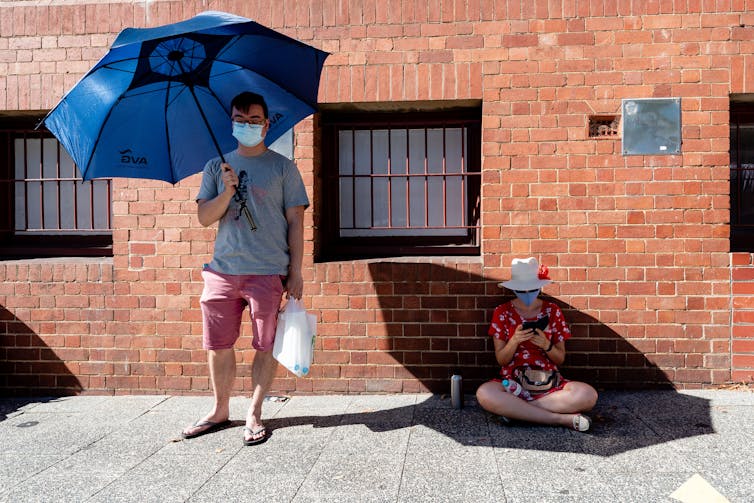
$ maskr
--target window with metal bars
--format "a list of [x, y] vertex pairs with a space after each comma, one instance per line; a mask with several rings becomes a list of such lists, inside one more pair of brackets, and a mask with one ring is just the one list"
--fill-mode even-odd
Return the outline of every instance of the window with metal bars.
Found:
[[754, 251], [754, 102], [735, 103], [731, 104], [730, 123], [730, 211], [731, 231], [730, 235], [731, 251], [737, 251], [750, 252]]
[[35, 130], [33, 121], [28, 118], [4, 118], [0, 126], [0, 203], [4, 209], [0, 213], [0, 257], [103, 256], [112, 254], [111, 205], [111, 188], [110, 179], [83, 181], [72, 159], [49, 132], [43, 129]]
[[322, 112], [323, 195], [318, 228], [322, 230], [317, 256], [323, 260], [342, 258], [360, 258], [407, 255], [479, 255], [480, 168], [481, 148], [480, 132], [481, 110], [478, 106], [431, 112], [326, 111]]

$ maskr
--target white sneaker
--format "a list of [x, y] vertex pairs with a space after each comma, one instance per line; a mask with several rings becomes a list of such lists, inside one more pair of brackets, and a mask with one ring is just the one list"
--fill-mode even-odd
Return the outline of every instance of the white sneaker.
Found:
[[589, 430], [591, 426], [591, 420], [587, 416], [580, 414], [573, 416], [572, 425], [572, 429], [581, 432], [585, 432]]

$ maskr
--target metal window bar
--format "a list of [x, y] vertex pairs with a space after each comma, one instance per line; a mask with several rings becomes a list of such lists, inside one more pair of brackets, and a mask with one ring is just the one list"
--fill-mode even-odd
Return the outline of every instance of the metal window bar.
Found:
[[[447, 145], [447, 126], [442, 126], [441, 149], [442, 153], [440, 173], [432, 173], [429, 169], [430, 148], [429, 135], [430, 126], [421, 128], [424, 137], [422, 173], [411, 173], [411, 155], [410, 128], [404, 129], [406, 135], [405, 174], [395, 175], [392, 169], [393, 161], [391, 137], [395, 129], [388, 127], [387, 164], [387, 173], [376, 173], [374, 161], [374, 128], [369, 128], [369, 153], [370, 165], [368, 174], [356, 174], [356, 127], [352, 126], [346, 130], [351, 138], [351, 165], [348, 174], [339, 174], [339, 179], [350, 178], [351, 194], [351, 211], [350, 226], [345, 222], [341, 222], [340, 230], [376, 230], [397, 229], [412, 230], [427, 229], [476, 229], [475, 225], [469, 225], [468, 219], [468, 178], [472, 176], [480, 177], [480, 173], [472, 173], [468, 171], [466, 144], [468, 131], [464, 124], [460, 129], [461, 133], [460, 154], [458, 160], [460, 170], [457, 174], [448, 172]], [[406, 225], [400, 226], [394, 223], [392, 193], [392, 181], [398, 177], [405, 178], [406, 198]], [[386, 226], [375, 225], [375, 207], [381, 202], [375, 201], [375, 181], [383, 178], [386, 179], [388, 190], [388, 217]], [[415, 226], [411, 218], [411, 181], [418, 178], [423, 179], [423, 207], [424, 211], [423, 226]], [[448, 225], [448, 182], [453, 179], [458, 179], [460, 186], [460, 221], [466, 225]], [[369, 226], [358, 225], [356, 217], [356, 205], [359, 199], [357, 179], [369, 179]], [[442, 179], [441, 191], [443, 200], [439, 203], [442, 217], [442, 225], [432, 225], [429, 218], [436, 206], [430, 206], [430, 179]]]
[[[468, 166], [466, 156], [466, 146], [468, 130], [464, 126], [461, 139], [461, 164], [460, 168], [461, 172], [468, 172]], [[465, 205], [463, 199], [461, 202], [461, 222], [468, 222], [467, 211], [468, 201]], [[467, 178], [461, 178], [461, 196], [466, 193], [467, 187]]]
[[387, 181], [387, 206], [388, 226], [392, 227], [393, 223], [392, 206], [392, 127], [388, 127], [387, 132], [387, 165], [386, 167], [388, 176]]
[[[24, 139], [23, 143], [24, 151], [24, 164], [23, 162], [24, 170], [24, 179], [28, 179], [28, 166], [26, 160], [28, 157], [26, 135], [24, 132]], [[24, 204], [28, 206], [29, 195], [28, 192], [28, 183], [23, 183], [24, 189]], [[29, 212], [25, 210], [24, 214], [25, 218], [25, 229], [29, 229], [29, 220], [28, 218]]]
[[442, 191], [443, 199], [442, 197], [443, 213], [443, 227], [448, 226], [447, 217], [447, 177], [445, 176], [447, 172], [447, 162], [446, 139], [447, 141], [446, 133], [446, 129], [443, 125], [442, 132], [442, 148], [443, 152], [441, 164], [443, 176]]
[[411, 223], [410, 215], [411, 211], [410, 186], [410, 172], [411, 167], [410, 156], [410, 130], [407, 126], [406, 131], [406, 160], [405, 167], [406, 179], [405, 183], [406, 203], [406, 225], [410, 227]]
[[735, 133], [735, 149], [732, 149], [731, 156], [731, 181], [733, 186], [731, 188], [731, 210], [732, 208], [731, 223], [734, 226], [740, 224], [740, 205], [739, 203], [741, 198], [740, 189], [740, 157], [741, 129], [740, 124], [736, 122], [733, 126]]
[[[83, 180], [76, 180], [73, 187], [74, 203], [73, 207], [74, 217], [74, 226], [77, 226], [79, 221], [78, 212], [79, 205], [78, 203], [79, 185], [83, 183]], [[76, 169], [75, 164], [73, 169]], [[108, 191], [109, 193], [109, 188]]]
[[[61, 145], [55, 140], [54, 168], [46, 164], [45, 140], [52, 137], [43, 133], [35, 133], [24, 130], [12, 132], [7, 135], [8, 161], [9, 166], [19, 165], [22, 169], [22, 177], [17, 176], [18, 171], [14, 167], [9, 181], [16, 191], [22, 186], [23, 228], [19, 228], [17, 217], [12, 224], [15, 234], [33, 233], [38, 234], [57, 235], [73, 233], [78, 234], [109, 234], [112, 228], [111, 179], [101, 179], [84, 182], [78, 174], [77, 167], [72, 163], [72, 176], [63, 176], [62, 169]], [[88, 184], [86, 192], [89, 196], [87, 217], [89, 228], [79, 225], [79, 192], [84, 184]], [[71, 225], [63, 225], [63, 190], [68, 185], [73, 195], [71, 209], [73, 216]], [[39, 172], [37, 176], [31, 176], [30, 171], [31, 154], [30, 149], [31, 141], [39, 141]], [[22, 140], [21, 150], [24, 159], [16, 159], [14, 164], [13, 145], [16, 140]], [[32, 205], [38, 203], [39, 219], [38, 224], [32, 224], [30, 217]], [[105, 190], [104, 201], [98, 201], [95, 195], [96, 187], [101, 187]], [[38, 201], [34, 201], [29, 189], [33, 185], [39, 185]], [[47, 214], [56, 214], [55, 223], [47, 222]], [[104, 217], [104, 225], [99, 225], [95, 217], [100, 215]], [[45, 176], [48, 171], [54, 171], [55, 177]], [[57, 190], [49, 190], [48, 184], [54, 184]], [[12, 203], [8, 202], [9, 210], [13, 211]]]
[[424, 228], [427, 228], [429, 225], [429, 211], [428, 192], [429, 188], [428, 167], [429, 159], [428, 136], [428, 128], [424, 128], [424, 160], [423, 164], [424, 176], [424, 193], [423, 191], [424, 199]]
[[[61, 175], [60, 170], [60, 158], [59, 149], [55, 149], [55, 162], [56, 184], [57, 200], [60, 201], [62, 200], [61, 185], [60, 179]], [[58, 211], [57, 214], [57, 226], [59, 229], [62, 225], [62, 212]], [[42, 146], [42, 154], [44, 154], [44, 149]], [[40, 156], [43, 160], [44, 155]]]
[[[40, 215], [39, 226], [40, 224], [40, 229], [45, 229], [45, 191], [46, 183], [45, 185], [44, 154], [44, 142], [40, 140], [39, 145], [39, 175], [40, 181], [38, 182], [40, 195], [39, 199]], [[28, 141], [25, 141], [25, 149], [28, 149]], [[57, 200], [58, 208], [60, 205], [60, 200]], [[26, 161], [28, 162], [28, 157]]]
[[[374, 229], [375, 223], [375, 211], [374, 188], [374, 178], [372, 177], [369, 184], [370, 202], [371, 200], [370, 209], [370, 227]], [[370, 150], [369, 163], [369, 171], [371, 175], [375, 175], [374, 168], [375, 170], [374, 161], [374, 130], [370, 130], [369, 139]]]
[[351, 130], [351, 147], [352, 151], [351, 174], [354, 175], [351, 182], [352, 186], [352, 199], [351, 224], [355, 229], [356, 223], [356, 177], [355, 179], [356, 171], [356, 141], [355, 130], [353, 127]]

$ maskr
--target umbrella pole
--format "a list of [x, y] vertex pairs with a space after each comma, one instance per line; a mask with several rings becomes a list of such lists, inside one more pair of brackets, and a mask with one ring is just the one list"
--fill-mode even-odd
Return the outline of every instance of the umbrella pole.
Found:
[[224, 156], [217, 140], [211, 128], [208, 120], [201, 106], [195, 93], [193, 85], [188, 85], [189, 90], [194, 100], [198, 110], [214, 144], [223, 164], [226, 162]]

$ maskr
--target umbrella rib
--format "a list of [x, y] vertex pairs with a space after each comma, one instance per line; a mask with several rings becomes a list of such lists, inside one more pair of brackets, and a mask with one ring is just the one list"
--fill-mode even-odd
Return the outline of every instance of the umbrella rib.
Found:
[[[108, 111], [98, 130], [97, 136], [94, 142], [91, 150], [92, 154], [87, 161], [86, 166], [84, 170], [82, 170], [82, 178], [87, 181], [86, 174], [88, 171], [92, 161], [94, 157], [93, 153], [95, 152], [100, 140], [102, 137], [102, 133], [105, 125], [109, 120], [116, 106], [110, 106]], [[120, 96], [115, 103], [121, 101]]]
[[216, 101], [220, 106], [221, 109], [226, 112], [227, 117], [231, 120], [231, 115], [227, 113], [227, 111], [225, 107], [226, 105], [214, 91], [211, 87], [207, 87], [205, 88], [204, 88]]
[[[286, 88], [284, 88], [275, 80], [271, 78], [267, 75], [255, 69], [246, 67], [235, 62], [219, 59], [215, 59], [215, 62], [219, 62], [237, 67], [236, 71], [240, 71], [247, 70], [253, 72], [265, 80], [283, 88], [283, 90], [300, 101], [313, 106], [307, 99], [300, 96]], [[216, 75], [220, 75], [226, 73], [232, 73], [232, 70], [227, 72], [219, 73]]]
[[[208, 131], [218, 153], [221, 159], [222, 163], [225, 163], [224, 155], [220, 146], [201, 105], [196, 95], [195, 90], [193, 85], [185, 85], [189, 90], [204, 123]], [[183, 66], [179, 60], [178, 64], [183, 72]]]
[[[92, 151], [93, 153], [95, 151], [100, 140], [102, 136], [102, 132], [105, 128], [105, 125], [109, 120], [115, 108], [115, 106], [110, 107], [106, 116], [103, 121], [96, 138], [93, 144]], [[140, 95], [141, 94], [147, 94], [158, 91], [149, 91], [147, 92], [130, 94], [126, 96], [119, 97], [117, 101], [122, 101], [125, 99]], [[87, 161], [86, 167], [82, 171], [82, 176], [86, 181], [86, 174], [92, 161], [94, 156], [92, 154]], [[183, 93], [183, 90], [179, 91]]]
[[[173, 172], [173, 165], [172, 148], [171, 143], [169, 140], [170, 137], [169, 132], [169, 122], [167, 118], [167, 111], [172, 101], [170, 99], [169, 101], [172, 81], [168, 81], [168, 84], [165, 95], [164, 114], [165, 130], [165, 134], [167, 149], [167, 153], [171, 172]], [[183, 91], [179, 91], [179, 93]], [[175, 174], [173, 177], [175, 178]]]
[[95, 71], [98, 71], [104, 68], [108, 70], [121, 72], [129, 74], [133, 74], [136, 72], [133, 70], [129, 70], [116, 67], [112, 66], [111, 67], [112, 63], [119, 63], [131, 60], [134, 60], [138, 58], [129, 58], [125, 59], [106, 64], [96, 69]]
[[[205, 61], [204, 65], [212, 65], [217, 62], [236, 67], [236, 70], [232, 70], [225, 72], [219, 72], [215, 75], [222, 75], [236, 71], [248, 70], [253, 72], [269, 82], [279, 85], [276, 81], [264, 73], [256, 69], [247, 67], [235, 62], [227, 60], [221, 58], [222, 54], [228, 50], [231, 46], [240, 40], [241, 36], [236, 35], [234, 40], [230, 42], [211, 60]], [[109, 62], [101, 67], [125, 73], [135, 74], [135, 71], [113, 67], [112, 65], [139, 59], [138, 57], [131, 57]], [[286, 89], [286, 92], [297, 99], [312, 106], [316, 106], [306, 99]]]
[[[222, 59], [223, 55], [235, 44], [240, 41], [242, 35], [235, 35], [233, 39], [224, 46], [212, 59], [212, 64], [218, 62], [234, 66], [240, 69], [251, 71], [268, 81], [277, 85], [281, 85], [278, 82], [259, 70], [252, 68], [246, 67], [238, 63]], [[314, 104], [294, 93], [287, 89], [285, 89], [286, 92], [297, 99], [307, 104], [316, 108], [316, 97]], [[218, 74], [224, 74], [225, 72]]]
[[[129, 92], [127, 95], [123, 95], [122, 98], [125, 99], [137, 97], [149, 94], [158, 93], [164, 90], [162, 87], [156, 89], [136, 91]], [[181, 90], [178, 95], [173, 98], [173, 101], [179, 97], [183, 90]]]

